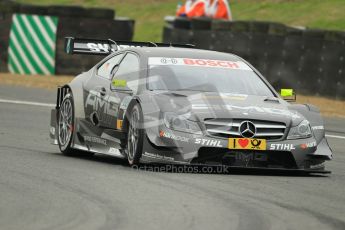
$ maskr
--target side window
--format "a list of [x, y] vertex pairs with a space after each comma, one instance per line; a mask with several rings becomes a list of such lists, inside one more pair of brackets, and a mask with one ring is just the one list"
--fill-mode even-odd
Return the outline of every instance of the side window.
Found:
[[138, 89], [139, 81], [139, 72], [140, 68], [139, 64], [139, 60], [137, 56], [131, 53], [128, 53], [122, 61], [119, 66], [117, 71], [114, 76], [113, 82], [113, 86], [117, 82], [122, 82], [122, 87], [126, 87], [134, 91], [135, 93]]
[[123, 56], [123, 54], [119, 54], [109, 59], [98, 68], [97, 73], [98, 76], [109, 79], [111, 78], [111, 72], [114, 66], [119, 63], [119, 62]]

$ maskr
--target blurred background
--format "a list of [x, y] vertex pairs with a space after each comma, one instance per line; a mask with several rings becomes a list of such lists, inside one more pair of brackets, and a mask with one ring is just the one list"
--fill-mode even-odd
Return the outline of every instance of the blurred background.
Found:
[[[315, 104], [320, 107], [325, 116], [345, 116], [345, 67], [344, 63], [345, 47], [345, 0], [323, 0], [230, 0], [231, 19], [213, 19], [209, 17], [175, 17], [177, 10], [186, 2], [174, 0], [106, 0], [102, 1], [90, 0], [19, 0], [15, 1], [0, 0], [0, 62], [0, 84], [39, 85], [52, 88], [71, 79], [77, 74], [90, 68], [103, 57], [68, 56], [63, 52], [64, 37], [68, 36], [122, 40], [185, 43], [195, 44], [197, 48], [208, 49], [237, 54], [247, 60], [264, 75], [277, 90], [281, 88], [294, 88], [298, 95], [298, 102]], [[36, 75], [42, 75], [47, 77], [37, 79]], [[17, 77], [19, 73], [27, 78]]]
[[[345, 230], [345, 154], [345, 0], [228, 0], [231, 17], [225, 18], [185, 16], [183, 10], [184, 0], [0, 0], [0, 229], [131, 229], [322, 229]], [[319, 107], [324, 118], [324, 125], [314, 128], [325, 129], [327, 140], [333, 151], [334, 160], [326, 163], [326, 169], [332, 171], [330, 176], [295, 174], [272, 174], [268, 172], [258, 175], [253, 171], [230, 175], [201, 173], [161, 173], [148, 170], [135, 170], [129, 167], [125, 161], [99, 154], [91, 158], [62, 156], [57, 146], [50, 145], [49, 133], [54, 132], [50, 127], [51, 109], [56, 106], [56, 87], [70, 82], [76, 75], [88, 70], [104, 57], [92, 55], [67, 55], [64, 51], [64, 40], [66, 36], [89, 38], [195, 44], [197, 48], [214, 50], [236, 54], [247, 60], [264, 75], [276, 90], [293, 88], [297, 95], [297, 103], [310, 103]]]
[[[312, 28], [316, 28], [332, 30], [345, 30], [345, 19], [344, 15], [345, 9], [345, 4], [343, 0], [329, 0], [325, 1], [321, 0], [230, 0], [230, 4], [234, 20], [252, 20], [280, 22], [288, 25], [297, 26], [304, 26]], [[176, 8], [178, 3], [184, 1], [170, 0], [105, 0], [101, 1], [95, 0], [20, 0], [16, 2], [43, 5], [79, 5], [87, 7], [103, 7], [116, 10], [116, 16], [133, 18], [136, 22], [134, 40], [153, 41], [157, 42], [162, 40], [162, 31], [164, 24], [163, 18], [168, 15], [175, 15]]]

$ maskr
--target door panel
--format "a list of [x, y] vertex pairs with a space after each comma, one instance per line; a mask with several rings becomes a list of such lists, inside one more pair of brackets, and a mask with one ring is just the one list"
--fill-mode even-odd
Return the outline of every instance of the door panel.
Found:
[[[122, 101], [126, 98], [131, 97], [136, 94], [137, 94], [139, 78], [139, 59], [137, 55], [133, 53], [128, 52], [122, 60], [115, 72], [112, 81], [111, 87], [110, 98], [108, 99], [110, 104], [113, 103], [117, 104], [118, 110]], [[122, 127], [118, 127], [121, 122], [122, 120], [118, 120], [120, 123], [112, 123], [111, 128], [114, 128], [118, 129]], [[113, 118], [118, 118], [118, 112]], [[115, 98], [116, 102], [112, 102]]]
[[114, 118], [117, 113], [118, 106], [115, 105], [120, 102], [115, 97], [109, 100], [110, 96], [110, 89], [112, 73], [119, 63], [123, 57], [125, 53], [119, 53], [114, 56], [109, 58], [102, 63], [95, 67], [94, 75], [90, 79], [84, 86], [85, 98], [84, 104], [85, 108], [85, 112], [86, 120], [95, 126], [101, 127], [105, 128], [111, 126], [112, 122], [114, 122]]
[[110, 81], [106, 79], [103, 79], [99, 77], [95, 76], [85, 85], [86, 92], [85, 109], [86, 120], [92, 123], [93, 125], [101, 127], [106, 126], [110, 122], [108, 114], [113, 112], [111, 108], [109, 108], [108, 101], [108, 95], [110, 91], [109, 87]]

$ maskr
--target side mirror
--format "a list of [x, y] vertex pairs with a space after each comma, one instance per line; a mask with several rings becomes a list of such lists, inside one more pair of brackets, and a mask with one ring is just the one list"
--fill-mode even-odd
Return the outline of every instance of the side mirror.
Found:
[[280, 94], [283, 99], [290, 102], [295, 102], [296, 100], [296, 95], [293, 89], [281, 89]]
[[113, 79], [111, 83], [111, 89], [113, 90], [124, 91], [128, 92], [132, 92], [132, 91], [127, 85], [127, 81], [122, 79]]
[[117, 88], [126, 88], [127, 86], [127, 82], [126, 80], [118, 79], [113, 79], [112, 82], [112, 86], [116, 87]]

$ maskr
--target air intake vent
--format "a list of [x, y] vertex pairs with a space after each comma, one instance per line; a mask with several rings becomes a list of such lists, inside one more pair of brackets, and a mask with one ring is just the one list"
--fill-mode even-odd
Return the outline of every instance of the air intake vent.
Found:
[[270, 140], [278, 140], [283, 138], [286, 129], [286, 125], [284, 123], [278, 122], [267, 121], [253, 120], [229, 119], [224, 119], [219, 118], [215, 119], [205, 119], [204, 122], [207, 131], [209, 135], [228, 138], [231, 137], [243, 137], [240, 131], [240, 127], [243, 122], [249, 122], [255, 125], [255, 133], [253, 138], [260, 138]]

